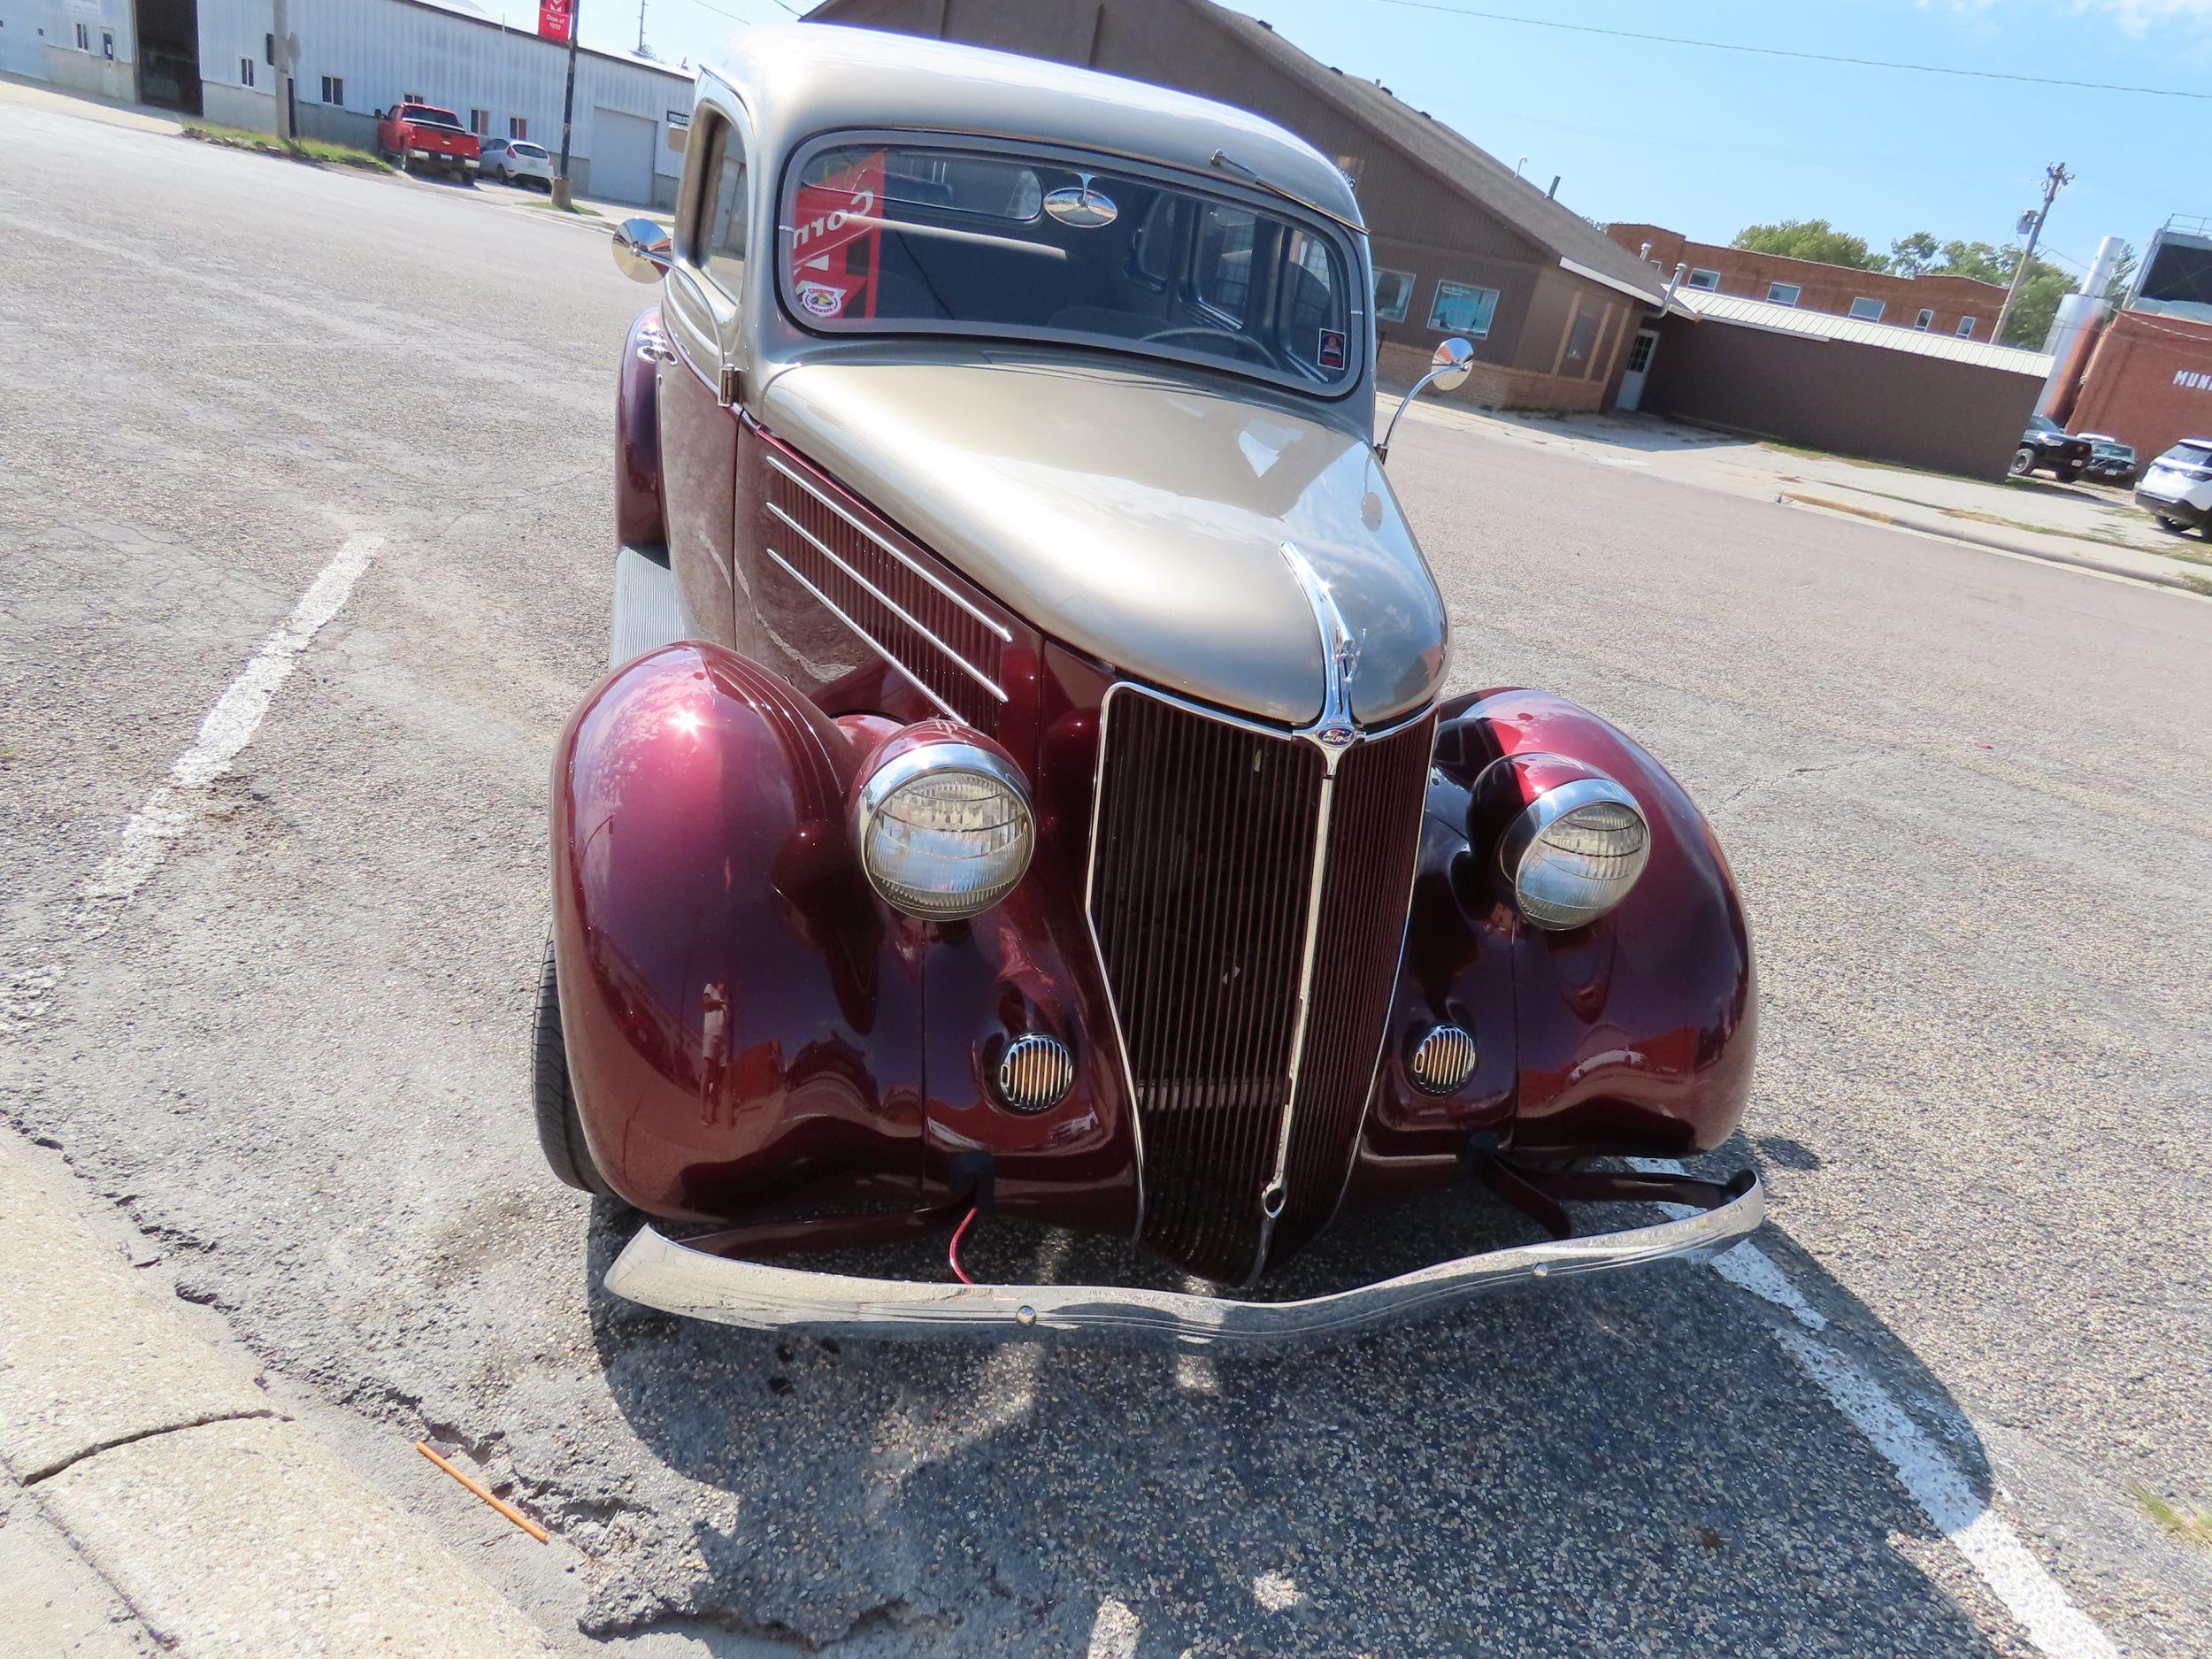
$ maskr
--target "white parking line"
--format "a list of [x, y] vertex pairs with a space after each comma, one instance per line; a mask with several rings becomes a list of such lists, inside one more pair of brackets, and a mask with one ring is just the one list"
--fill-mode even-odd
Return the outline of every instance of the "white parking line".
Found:
[[255, 733], [274, 695], [292, 672], [300, 653], [342, 607], [382, 542], [380, 534], [361, 533], [349, 537], [307, 588], [283, 625], [273, 632], [204, 716], [196, 741], [177, 758], [165, 781], [156, 787], [121, 832], [119, 844], [80, 893], [91, 901], [128, 899], [148, 879], [165, 856], [168, 846], [190, 821], [192, 803], [222, 774]]
[[[109, 913], [128, 901], [157, 871], [175, 840], [190, 826], [211, 787], [253, 737], [275, 695], [290, 675], [302, 651], [342, 609], [382, 544], [380, 534], [364, 532], [349, 535], [303, 594], [285, 622], [271, 634], [204, 717], [194, 742], [185, 749], [123, 827], [115, 848], [76, 891], [79, 913], [62, 942], [65, 950], [109, 931]], [[50, 963], [17, 976], [0, 994], [0, 1033], [19, 1030], [38, 1013], [60, 979], [60, 964]]]
[[[1956, 1463], [1912, 1420], [1890, 1393], [1829, 1344], [1797, 1330], [1776, 1329], [1774, 1337], [1837, 1409], [1889, 1463], [1901, 1486], [1932, 1524], [1955, 1547], [2048, 1659], [2118, 1659], [2118, 1650], [2101, 1628], [2076, 1607], [2061, 1586], [2038, 1563], [2007, 1521], [1978, 1496]], [[1708, 1260], [1720, 1276], [1789, 1312], [1805, 1330], [1824, 1330], [1828, 1323], [1766, 1254], [1747, 1240]], [[1644, 1172], [1682, 1173], [1682, 1165], [1671, 1160], [1630, 1159], [1630, 1165]], [[1675, 1216], [1694, 1213], [1686, 1206], [1660, 1206]]]

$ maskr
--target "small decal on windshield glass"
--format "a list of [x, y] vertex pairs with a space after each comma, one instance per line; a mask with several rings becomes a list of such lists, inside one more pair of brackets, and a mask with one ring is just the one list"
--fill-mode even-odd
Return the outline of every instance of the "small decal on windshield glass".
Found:
[[1343, 331], [1325, 328], [1319, 330], [1316, 363], [1319, 369], [1341, 372], [1347, 365], [1347, 336]]
[[796, 286], [801, 306], [814, 316], [827, 319], [836, 318], [842, 312], [847, 296], [841, 288], [813, 281], [802, 281]]
[[1079, 174], [1078, 186], [1064, 187], [1048, 193], [1043, 199], [1044, 210], [1059, 222], [1075, 228], [1098, 228], [1112, 223], [1119, 212], [1116, 204], [1093, 183], [1092, 174]]

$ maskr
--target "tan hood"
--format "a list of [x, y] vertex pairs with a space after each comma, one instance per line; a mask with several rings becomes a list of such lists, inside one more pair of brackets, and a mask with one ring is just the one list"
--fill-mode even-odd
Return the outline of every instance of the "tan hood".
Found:
[[1310, 723], [1320, 712], [1325, 682], [1322, 639], [1313, 604], [1281, 549], [1290, 542], [1320, 574], [1361, 649], [1350, 690], [1355, 718], [1371, 725], [1423, 705], [1442, 683], [1448, 626], [1437, 589], [1367, 442], [1267, 401], [1245, 402], [1189, 381], [1133, 369], [969, 355], [956, 363], [808, 362], [776, 375], [759, 399], [762, 420], [1041, 631], [1148, 683], [1288, 725]]

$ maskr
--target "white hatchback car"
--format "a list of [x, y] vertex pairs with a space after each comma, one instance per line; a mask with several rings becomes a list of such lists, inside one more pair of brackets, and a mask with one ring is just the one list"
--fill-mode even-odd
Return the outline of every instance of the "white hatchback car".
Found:
[[2152, 513], [2162, 526], [2176, 531], [2194, 527], [2212, 536], [2212, 439], [2194, 438], [2181, 440], [2150, 465], [2133, 492], [2136, 503]]
[[486, 139], [482, 148], [480, 176], [495, 178], [510, 182], [534, 180], [549, 191], [555, 170], [546, 148], [524, 139]]

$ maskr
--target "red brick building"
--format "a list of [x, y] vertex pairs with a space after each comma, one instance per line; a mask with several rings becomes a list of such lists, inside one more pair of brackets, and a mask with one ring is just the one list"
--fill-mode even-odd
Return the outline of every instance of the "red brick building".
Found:
[[1615, 223], [1606, 232], [1614, 242], [1632, 254], [1649, 245], [1648, 258], [1670, 277], [1678, 263], [1686, 265], [1684, 281], [1689, 287], [1986, 342], [1991, 341], [2006, 292], [2002, 286], [1953, 274], [1906, 277], [1691, 241], [1673, 231], [1655, 225]]
[[2072, 431], [2101, 433], [2132, 445], [2145, 464], [2184, 437], [2212, 437], [2212, 323], [2127, 309], [2114, 315], [2095, 349], [2070, 410], [2062, 415]]

